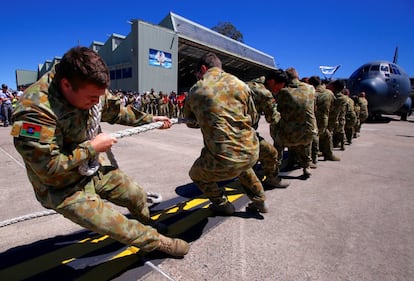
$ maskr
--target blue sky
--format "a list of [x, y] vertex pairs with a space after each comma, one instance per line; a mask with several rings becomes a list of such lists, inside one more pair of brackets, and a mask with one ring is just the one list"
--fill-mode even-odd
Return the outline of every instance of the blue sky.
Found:
[[273, 56], [279, 68], [295, 67], [301, 76], [322, 75], [318, 65], [342, 65], [333, 77], [348, 78], [356, 68], [367, 62], [375, 60], [393, 60], [395, 47], [399, 47], [398, 64], [407, 72], [410, 77], [414, 77], [414, 1], [410, 0], [340, 0], [252, 1], [215, 0], [201, 1], [168, 0], [148, 1], [129, 0], [107, 1], [89, 1], [85, 0], [59, 1], [44, 0], [40, 1], [23, 0], [19, 1], [8, 0], [2, 2], [2, 18], [0, 28], [3, 38], [0, 50], [0, 83], [5, 83], [14, 89], [16, 84], [15, 77], [15, 69], [36, 70], [38, 65], [46, 60], [62, 55], [73, 46], [80, 45], [89, 46], [93, 40], [105, 42], [111, 33], [126, 35], [130, 32], [130, 26], [126, 21], [137, 18], [157, 25], [170, 11], [211, 29], [220, 22], [231, 22], [243, 35], [244, 43], [254, 48]]

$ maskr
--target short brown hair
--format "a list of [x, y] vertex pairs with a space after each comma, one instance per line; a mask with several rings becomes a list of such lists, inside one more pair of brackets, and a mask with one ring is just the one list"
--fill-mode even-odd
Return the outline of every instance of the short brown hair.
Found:
[[314, 86], [315, 87], [316, 87], [322, 84], [321, 80], [319, 76], [311, 76], [308, 81], [308, 83]]
[[286, 72], [280, 69], [276, 70], [273, 70], [269, 72], [268, 73], [266, 76], [265, 81], [273, 80], [277, 83], [285, 83], [289, 80], [288, 79]]
[[298, 73], [296, 69], [292, 67], [290, 67], [285, 70], [285, 71], [288, 77], [288, 78], [290, 81], [294, 79], [299, 79], [299, 77]]
[[65, 53], [62, 59], [55, 67], [56, 72], [55, 76], [55, 80], [59, 85], [62, 78], [66, 78], [70, 83], [74, 90], [76, 90], [85, 83], [91, 83], [102, 88], [108, 88], [109, 86], [110, 80], [108, 68], [106, 64], [100, 56], [93, 50], [86, 47], [79, 46], [70, 49], [69, 51]]
[[206, 66], [208, 68], [217, 67], [222, 68], [222, 64], [221, 60], [217, 57], [217, 55], [211, 52], [207, 53], [201, 57], [197, 65], [197, 71], [200, 70], [202, 65]]

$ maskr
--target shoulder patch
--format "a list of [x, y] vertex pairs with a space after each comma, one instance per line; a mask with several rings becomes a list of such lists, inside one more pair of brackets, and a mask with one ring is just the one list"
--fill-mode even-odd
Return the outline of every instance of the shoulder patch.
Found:
[[41, 135], [42, 126], [41, 125], [25, 122], [23, 122], [20, 130], [20, 134], [18, 135], [31, 138], [39, 140]]
[[29, 138], [34, 141], [38, 141], [42, 143], [48, 143], [52, 142], [54, 138], [55, 130], [53, 127], [44, 126], [37, 124], [26, 122], [16, 121], [13, 125], [11, 132], [12, 137], [22, 137]]

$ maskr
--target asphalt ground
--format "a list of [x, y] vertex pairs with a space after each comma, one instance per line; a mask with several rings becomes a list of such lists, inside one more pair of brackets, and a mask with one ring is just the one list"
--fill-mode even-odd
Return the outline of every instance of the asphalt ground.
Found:
[[[153, 217], [169, 225], [169, 234], [188, 240], [191, 245], [190, 252], [180, 260], [157, 253], [142, 255], [137, 248], [127, 247], [106, 237], [86, 230], [56, 214], [40, 215], [45, 210], [36, 200], [20, 157], [13, 146], [9, 128], [0, 127], [0, 223], [9, 222], [16, 218], [23, 220], [0, 227], [0, 280], [206, 280], [210, 281], [293, 280], [319, 281], [348, 280], [414, 280], [414, 119], [411, 115], [406, 123], [395, 116], [386, 116], [382, 122], [364, 124], [361, 133], [345, 151], [334, 151], [341, 158], [341, 162], [320, 161], [308, 180], [303, 178], [301, 169], [283, 172], [282, 176], [291, 182], [289, 188], [266, 190], [270, 212], [266, 214], [253, 214], [245, 211], [248, 199], [240, 193], [238, 183], [233, 181], [223, 183], [237, 209], [236, 215], [229, 217], [215, 217], [207, 208], [208, 202], [192, 184], [188, 172], [194, 160], [198, 157], [203, 143], [200, 130], [190, 129], [183, 124], [177, 124], [167, 130], [154, 130], [121, 139], [114, 147], [113, 151], [120, 167], [148, 191], [160, 193], [164, 202], [151, 208]], [[127, 127], [102, 123], [104, 132], [116, 132]], [[271, 141], [263, 117], [259, 127], [261, 135]], [[261, 176], [261, 169], [257, 166], [257, 173]]]

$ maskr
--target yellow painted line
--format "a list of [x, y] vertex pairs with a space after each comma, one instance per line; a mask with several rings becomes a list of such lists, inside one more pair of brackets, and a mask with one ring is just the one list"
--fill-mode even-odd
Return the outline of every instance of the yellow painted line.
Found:
[[60, 263], [62, 264], [66, 264], [72, 262], [74, 260], [76, 260], [76, 258], [71, 258], [66, 260], [65, 260]]
[[140, 250], [139, 248], [132, 246], [129, 247], [125, 250], [111, 258], [110, 260], [114, 260], [120, 258], [130, 255], [138, 253]]
[[184, 203], [186, 204], [179, 203], [178, 206], [175, 206], [171, 208], [166, 211], [161, 212], [150, 217], [154, 220], [158, 220], [159, 219], [161, 215], [172, 214], [178, 213], [179, 211], [183, 210], [187, 210], [191, 209], [208, 201], [209, 201], [209, 199], [205, 199], [197, 198]]
[[7, 268], [0, 270], [0, 276], [13, 276], [14, 280], [24, 280], [34, 276], [40, 273], [45, 272], [62, 264], [62, 263], [67, 264], [86, 254], [103, 248], [104, 247], [113, 243], [112, 239], [107, 239], [104, 241], [101, 239], [96, 239], [94, 240], [103, 242], [97, 243], [92, 243], [89, 239], [85, 239], [80, 243], [74, 243], [59, 249], [44, 254], [17, 264], [12, 265]]
[[111, 238], [107, 235], [104, 235], [104, 236], [91, 240], [91, 243], [98, 243], [106, 239]]
[[228, 195], [228, 200], [231, 202], [233, 202], [244, 196], [244, 194], [236, 194], [234, 195]]
[[90, 240], [92, 238], [85, 238], [87, 239], [80, 240], [76, 243], [84, 243]]

